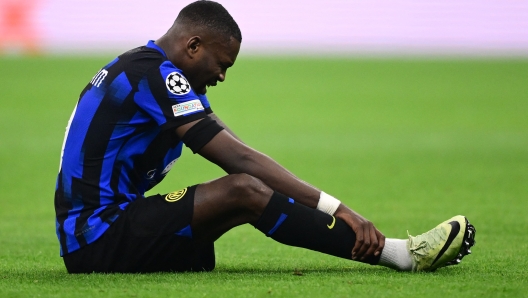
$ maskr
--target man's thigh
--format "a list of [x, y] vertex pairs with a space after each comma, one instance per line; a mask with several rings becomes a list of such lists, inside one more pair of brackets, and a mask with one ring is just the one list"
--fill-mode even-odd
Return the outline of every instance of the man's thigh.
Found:
[[215, 263], [213, 242], [198, 244], [194, 241], [190, 224], [193, 216], [194, 200], [196, 185], [164, 195], [156, 195], [146, 198], [141, 198], [131, 203], [100, 239], [76, 251], [63, 257], [69, 273], [112, 272], [149, 272], [172, 271], [196, 271], [213, 270]]

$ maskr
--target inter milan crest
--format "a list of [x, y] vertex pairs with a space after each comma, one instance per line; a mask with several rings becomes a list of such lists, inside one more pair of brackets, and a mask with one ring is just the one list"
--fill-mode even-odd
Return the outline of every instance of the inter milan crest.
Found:
[[175, 202], [179, 200], [186, 194], [187, 190], [187, 188], [185, 188], [178, 191], [172, 192], [166, 195], [165, 198], [166, 201], [172, 203], [170, 202]]
[[172, 72], [167, 76], [166, 81], [166, 85], [168, 90], [172, 93], [178, 95], [183, 95], [189, 93], [191, 89], [190, 85], [184, 76], [177, 72]]

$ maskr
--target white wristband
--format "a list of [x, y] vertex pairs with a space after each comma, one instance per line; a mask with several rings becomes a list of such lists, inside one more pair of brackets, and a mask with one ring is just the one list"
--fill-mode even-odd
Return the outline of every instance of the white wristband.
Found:
[[332, 196], [325, 193], [326, 192], [321, 192], [319, 201], [317, 207], [317, 209], [321, 211], [330, 215], [333, 215], [341, 203], [340, 201]]

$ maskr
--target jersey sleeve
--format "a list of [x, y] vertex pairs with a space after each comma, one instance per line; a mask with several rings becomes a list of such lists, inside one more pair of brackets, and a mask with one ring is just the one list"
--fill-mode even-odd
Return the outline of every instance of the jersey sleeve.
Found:
[[[183, 74], [181, 70], [177, 68], [169, 61], [164, 61], [159, 68], [154, 68], [148, 71], [146, 75], [138, 85], [138, 91], [134, 99], [137, 105], [145, 112], [156, 121], [163, 130], [177, 127], [202, 118], [206, 117], [206, 108], [202, 101], [203, 99], [192, 90], [190, 84]], [[206, 97], [205, 99], [206, 104], [210, 107]]]
[[206, 114], [211, 114], [213, 112], [209, 102], [205, 94], [197, 94], [201, 102], [204, 107]]

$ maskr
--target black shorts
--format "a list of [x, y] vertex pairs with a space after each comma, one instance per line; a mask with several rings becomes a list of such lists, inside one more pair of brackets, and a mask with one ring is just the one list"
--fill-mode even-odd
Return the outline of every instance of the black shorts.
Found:
[[156, 272], [201, 271], [209, 271], [214, 269], [215, 263], [214, 242], [198, 245], [193, 241], [190, 226], [193, 214], [195, 186], [165, 195], [156, 195], [145, 198], [140, 198], [129, 204], [125, 210], [101, 237], [94, 242], [62, 257], [69, 273], [90, 273], [95, 272], [108, 273], [112, 272], [133, 273]]

